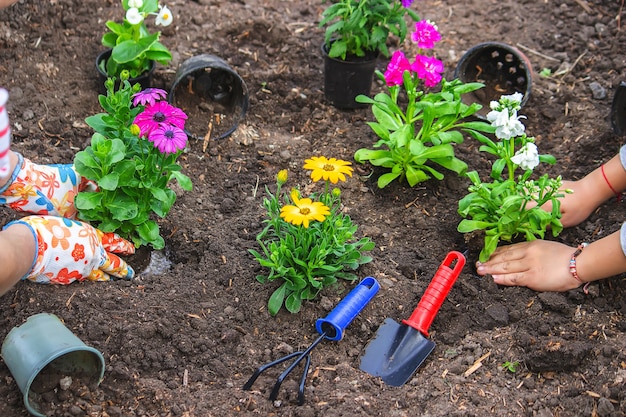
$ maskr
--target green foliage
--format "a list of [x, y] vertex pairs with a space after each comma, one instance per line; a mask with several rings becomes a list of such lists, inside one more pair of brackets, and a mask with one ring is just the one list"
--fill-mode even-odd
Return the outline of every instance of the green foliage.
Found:
[[345, 61], [347, 57], [362, 57], [368, 54], [376, 54], [380, 53], [386, 57], [390, 55], [386, 43], [390, 34], [396, 35], [402, 43], [406, 37], [408, 29], [405, 19], [406, 14], [414, 21], [419, 20], [419, 16], [411, 9], [403, 7], [400, 1], [396, 0], [333, 0], [331, 5], [324, 10], [319, 26], [322, 27], [327, 25], [324, 41], [329, 48], [329, 56], [333, 58], [339, 58]]
[[[102, 36], [102, 45], [112, 49], [111, 57], [107, 60], [99, 63], [101, 69], [110, 77], [120, 77], [122, 70], [127, 70], [132, 78], [136, 78], [150, 69], [154, 61], [166, 66], [171, 61], [172, 56], [168, 49], [159, 41], [160, 32], [151, 34], [148, 30], [143, 19], [140, 23], [132, 24], [124, 17], [122, 24], [107, 20], [105, 24], [109, 31]], [[138, 9], [139, 13], [146, 17], [150, 14], [155, 14], [159, 9], [158, 0], [143, 0], [141, 5]], [[129, 9], [129, 0], [123, 0], [122, 5], [125, 12]]]
[[[472, 184], [468, 188], [469, 193], [459, 201], [458, 212], [464, 218], [457, 227], [459, 232], [466, 233], [482, 230], [485, 234], [484, 246], [479, 256], [479, 261], [486, 262], [501, 241], [511, 242], [519, 236], [529, 241], [544, 237], [548, 227], [555, 237], [562, 231], [559, 197], [564, 195], [559, 189], [562, 183], [561, 177], [551, 178], [546, 174], [536, 179], [531, 179], [534, 168], [541, 162], [554, 164], [557, 160], [550, 155], [539, 155], [533, 138], [523, 133], [524, 128], [519, 120], [516, 112], [519, 107], [519, 101], [514, 101], [512, 109], [503, 106], [488, 115], [496, 129], [496, 135], [502, 140], [495, 142], [481, 133], [473, 132], [473, 136], [482, 143], [479, 150], [498, 157], [491, 169], [491, 182], [483, 182], [476, 171], [466, 173]], [[552, 208], [550, 212], [540, 207], [550, 201]], [[506, 103], [511, 96], [503, 96], [500, 103]], [[523, 172], [518, 175], [514, 174], [518, 169]], [[504, 120], [504, 125], [497, 125]]]
[[109, 79], [106, 84], [108, 94], [99, 96], [100, 103], [105, 112], [88, 117], [85, 122], [95, 130], [88, 148], [75, 154], [74, 163], [77, 172], [83, 177], [96, 183], [97, 190], [80, 192], [75, 198], [75, 204], [79, 213], [78, 217], [88, 222], [104, 232], [115, 232], [139, 246], [149, 244], [155, 249], [161, 249], [165, 246], [157, 222], [152, 218], [151, 213], [163, 218], [169, 213], [177, 195], [167, 186], [172, 179], [176, 179], [184, 190], [192, 190], [191, 180], [180, 172], [181, 168], [176, 161], [181, 152], [169, 154], [162, 154], [146, 139], [133, 134], [130, 128], [136, 115], [143, 109], [131, 106], [132, 95], [139, 90], [139, 85], [131, 86], [128, 80], [123, 80], [118, 91], [114, 91], [113, 81]]
[[518, 368], [520, 364], [518, 361], [513, 362], [507, 361], [504, 362], [504, 363], [500, 365], [502, 368], [512, 373], [516, 373]]
[[[372, 147], [381, 149], [358, 149], [354, 156], [355, 160], [361, 163], [368, 162], [375, 166], [385, 167], [390, 171], [380, 176], [378, 180], [378, 187], [383, 188], [395, 180], [405, 178], [411, 187], [433, 177], [441, 181], [444, 176], [439, 167], [461, 174], [467, 170], [467, 164], [455, 156], [454, 144], [462, 143], [464, 139], [462, 132], [471, 133], [494, 131], [487, 123], [466, 120], [480, 109], [480, 104], [465, 105], [462, 101], [462, 96], [484, 86], [479, 83], [463, 83], [459, 80], [447, 81], [442, 79], [441, 90], [437, 92], [426, 92], [416, 89], [419, 82], [416, 74], [411, 75], [407, 70], [404, 74], [404, 90], [407, 96], [405, 108], [401, 103], [400, 85], [388, 86], [388, 92], [379, 93], [372, 99], [363, 95], [357, 96], [356, 101], [371, 104], [376, 122], [367, 122], [379, 139]], [[384, 81], [384, 75], [377, 70], [377, 75]]]
[[282, 183], [279, 179], [275, 195], [266, 187], [267, 196], [263, 201], [263, 207], [267, 213], [264, 229], [258, 234], [256, 239], [262, 251], [249, 250], [262, 267], [269, 271], [267, 275], [260, 275], [255, 278], [261, 283], [275, 282], [281, 283], [268, 300], [268, 311], [273, 316], [277, 314], [283, 305], [292, 314], [300, 311], [303, 300], [312, 300], [324, 289], [336, 283], [337, 279], [356, 280], [357, 276], [352, 272], [358, 269], [360, 265], [371, 262], [372, 258], [363, 253], [374, 249], [374, 243], [368, 238], [356, 238], [357, 227], [348, 216], [342, 213], [339, 189], [329, 192], [327, 183], [324, 192], [310, 196], [330, 208], [330, 214], [322, 221], [312, 221], [308, 227], [292, 224], [280, 217], [281, 203], [290, 204], [295, 203], [281, 192]]

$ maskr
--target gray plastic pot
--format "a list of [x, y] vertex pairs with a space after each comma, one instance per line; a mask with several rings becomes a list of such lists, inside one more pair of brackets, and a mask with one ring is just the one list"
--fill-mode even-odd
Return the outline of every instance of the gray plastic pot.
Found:
[[100, 384], [104, 375], [105, 365], [103, 356], [99, 351], [86, 345], [66, 327], [56, 315], [45, 313], [41, 313], [28, 318], [25, 323], [12, 329], [5, 338], [2, 347], [1, 354], [23, 395], [24, 404], [31, 414], [38, 417], [46, 417], [40, 412], [39, 407], [34, 398], [37, 394], [35, 387], [56, 385], [63, 376], [84, 376]]
[[472, 47], [462, 56], [457, 65], [454, 76], [465, 83], [478, 82], [485, 83], [485, 87], [464, 96], [463, 100], [467, 105], [476, 102], [482, 105], [482, 109], [477, 113], [478, 117], [485, 118], [490, 109], [490, 101], [498, 101], [502, 95], [510, 95], [517, 92], [523, 95], [521, 106], [523, 107], [529, 98], [532, 85], [532, 66], [528, 58], [516, 48], [500, 42], [484, 42]]
[[185, 128], [187, 135], [195, 139], [205, 139], [209, 138], [222, 139], [233, 133], [244, 118], [248, 109], [249, 99], [248, 89], [243, 79], [222, 59], [216, 56], [208, 54], [202, 54], [190, 58], [184, 61], [177, 70], [171, 89], [168, 95], [168, 101], [173, 105], [182, 109], [188, 116]]

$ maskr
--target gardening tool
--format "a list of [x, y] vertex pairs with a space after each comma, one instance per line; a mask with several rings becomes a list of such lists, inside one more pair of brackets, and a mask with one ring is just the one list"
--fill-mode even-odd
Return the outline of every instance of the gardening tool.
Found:
[[435, 343], [428, 339], [428, 330], [438, 311], [465, 264], [465, 257], [460, 252], [451, 251], [442, 262], [420, 301], [408, 320], [403, 320], [401, 325], [388, 317], [379, 328], [375, 336], [367, 346], [360, 362], [360, 369], [374, 376], [379, 376], [387, 384], [393, 386], [400, 386], [407, 382], [435, 347]]
[[306, 350], [292, 353], [262, 366], [257, 369], [243, 387], [244, 390], [249, 390], [261, 373], [274, 366], [294, 358], [296, 360], [278, 377], [269, 397], [272, 402], [277, 398], [278, 392], [284, 379], [291, 373], [300, 362], [304, 361], [304, 369], [300, 380], [298, 392], [298, 404], [302, 405], [304, 401], [304, 389], [309, 368], [311, 363], [310, 352], [324, 339], [338, 341], [343, 338], [344, 330], [368, 303], [379, 290], [379, 284], [373, 277], [367, 277], [360, 282], [325, 318], [316, 320], [316, 329], [320, 335]]

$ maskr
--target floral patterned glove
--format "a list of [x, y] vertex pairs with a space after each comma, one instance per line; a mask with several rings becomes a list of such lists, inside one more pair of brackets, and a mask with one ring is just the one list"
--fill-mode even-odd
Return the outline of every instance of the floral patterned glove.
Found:
[[21, 219], [8, 223], [4, 229], [13, 224], [23, 224], [29, 227], [37, 244], [37, 251], [31, 271], [22, 278], [41, 283], [68, 284], [77, 281], [89, 280], [94, 281], [109, 281], [114, 277], [128, 279], [134, 278], [134, 271], [126, 262], [111, 252], [126, 254], [133, 254], [135, 249], [133, 244], [113, 233], [106, 234], [86, 223], [55, 216], [28, 216]]
[[42, 215], [51, 215], [74, 219], [77, 213], [73, 203], [75, 197], [78, 192], [88, 190], [95, 190], [96, 186], [94, 182], [85, 179], [78, 175], [73, 166], [69, 164], [37, 165], [18, 153], [18, 162], [7, 184], [0, 188], [0, 204], [4, 204], [16, 211]]

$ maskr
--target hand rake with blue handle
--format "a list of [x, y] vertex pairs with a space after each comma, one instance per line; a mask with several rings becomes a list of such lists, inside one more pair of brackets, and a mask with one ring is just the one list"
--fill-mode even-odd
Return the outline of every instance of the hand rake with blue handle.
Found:
[[298, 392], [298, 404], [302, 405], [304, 401], [304, 390], [307, 376], [311, 361], [310, 352], [324, 339], [338, 341], [343, 338], [344, 330], [363, 309], [379, 290], [379, 284], [373, 277], [367, 277], [360, 282], [325, 318], [316, 320], [316, 329], [320, 335], [306, 350], [295, 352], [259, 367], [242, 388], [248, 391], [262, 372], [274, 366], [294, 358], [294, 362], [279, 376], [268, 398], [273, 401], [277, 398], [278, 392], [284, 379], [291, 373], [300, 362], [304, 361], [304, 369], [300, 380]]

